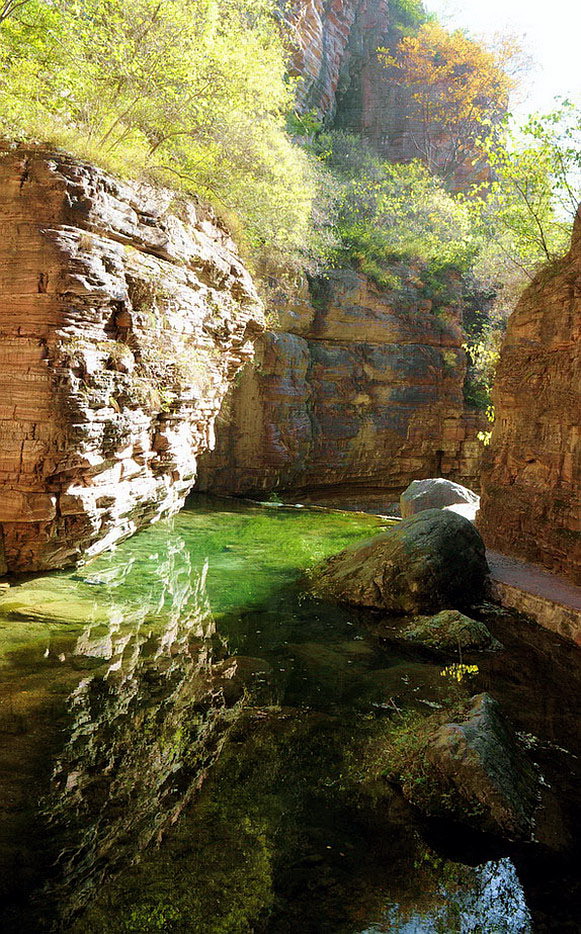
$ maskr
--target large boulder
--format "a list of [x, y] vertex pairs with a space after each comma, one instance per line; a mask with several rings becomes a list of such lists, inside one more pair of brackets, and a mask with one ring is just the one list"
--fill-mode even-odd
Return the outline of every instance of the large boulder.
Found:
[[489, 569], [486, 561], [484, 544], [478, 532], [468, 520], [452, 512], [436, 509], [430, 509], [404, 520], [394, 528], [332, 557], [316, 568], [312, 574], [314, 592], [320, 596], [355, 605], [380, 608], [398, 614], [434, 613], [444, 609], [464, 609], [480, 601], [486, 594]]
[[[421, 480], [414, 480], [400, 496], [401, 515], [405, 518], [425, 510], [435, 508], [443, 508], [460, 504], [470, 506], [473, 513], [478, 509], [480, 500], [479, 496], [469, 489], [459, 484], [443, 478], [430, 478]], [[465, 517], [473, 519], [473, 514]]]

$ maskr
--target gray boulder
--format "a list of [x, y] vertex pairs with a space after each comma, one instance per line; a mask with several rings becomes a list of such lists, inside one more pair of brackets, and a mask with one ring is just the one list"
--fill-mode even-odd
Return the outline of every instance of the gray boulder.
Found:
[[481, 600], [486, 595], [489, 569], [486, 561], [484, 544], [478, 532], [468, 520], [452, 512], [432, 508], [405, 520], [379, 535], [330, 558], [312, 572], [312, 589], [317, 595], [349, 604], [380, 608], [395, 614], [412, 614], [433, 613], [443, 609], [464, 609]]
[[[421, 480], [414, 480], [400, 496], [401, 515], [405, 518], [425, 510], [435, 508], [441, 509], [459, 504], [471, 507], [471, 511], [475, 514], [480, 502], [479, 496], [464, 486], [443, 478], [432, 478]], [[473, 514], [467, 517], [473, 519]]]

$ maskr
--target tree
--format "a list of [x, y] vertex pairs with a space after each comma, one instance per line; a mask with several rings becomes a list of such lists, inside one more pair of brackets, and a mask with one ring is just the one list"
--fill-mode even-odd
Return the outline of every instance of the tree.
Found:
[[450, 33], [433, 21], [421, 26], [416, 34], [402, 37], [394, 53], [380, 49], [380, 57], [385, 65], [392, 69], [395, 80], [409, 97], [411, 108], [409, 123], [410, 135], [419, 158], [446, 179], [450, 179], [465, 164], [471, 165], [483, 159], [484, 153], [479, 143], [485, 126], [489, 135], [501, 121], [506, 111], [513, 80], [507, 72], [507, 66], [516, 57], [515, 43], [505, 42], [493, 53], [458, 31]]
[[481, 236], [486, 245], [480, 261], [481, 273], [489, 269], [488, 277], [497, 276], [508, 266], [503, 278], [508, 279], [511, 266], [520, 273], [520, 281], [527, 277], [532, 279], [540, 264], [556, 261], [566, 251], [574, 218], [581, 200], [581, 110], [566, 101], [549, 114], [530, 116], [523, 126], [486, 145], [487, 157], [492, 169], [492, 181], [471, 205], [474, 221], [481, 227]]
[[446, 190], [441, 180], [418, 160], [408, 164], [396, 164], [383, 161], [358, 137], [343, 131], [320, 136], [317, 145], [338, 181], [336, 224], [340, 240], [339, 261], [353, 263], [382, 286], [388, 288], [394, 285], [393, 266], [399, 262], [418, 262], [426, 267], [426, 273], [437, 278], [451, 268], [461, 272], [469, 267], [479, 244], [472, 235], [470, 212], [467, 205]]
[[205, 196], [240, 227], [242, 234], [255, 250], [266, 244], [289, 253], [311, 240], [310, 209], [317, 189], [313, 162], [292, 142], [285, 129], [286, 114], [294, 106], [294, 86], [286, 77], [286, 52], [274, 14], [275, 0], [29, 0], [25, 7], [15, 7], [0, 26], [0, 90], [3, 102], [0, 130], [4, 135], [50, 141], [123, 174], [143, 175]]
[[28, 5], [33, 0], [3, 0], [0, 4], [0, 24], [12, 14], [21, 8]]

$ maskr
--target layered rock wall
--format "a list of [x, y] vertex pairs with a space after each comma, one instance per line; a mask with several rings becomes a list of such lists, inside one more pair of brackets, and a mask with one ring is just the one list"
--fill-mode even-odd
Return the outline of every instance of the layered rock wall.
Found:
[[[432, 309], [416, 269], [405, 272], [400, 295], [381, 293], [368, 279], [348, 269], [331, 275], [324, 296], [311, 297], [303, 285], [293, 284], [282, 299], [275, 284], [270, 307], [280, 315], [279, 325], [259, 342], [255, 367], [245, 369], [219, 417], [216, 452], [202, 461], [199, 485], [201, 489], [257, 495], [277, 489], [326, 501], [366, 502], [373, 497], [397, 496], [414, 478], [443, 475], [478, 488], [481, 416], [465, 409], [462, 392], [465, 370], [459, 301], [453, 309]], [[380, 46], [394, 48], [401, 37], [401, 5], [389, 0], [280, 0], [293, 50], [293, 72], [299, 76], [299, 106], [304, 110], [314, 109], [327, 124], [360, 134], [385, 158], [404, 162], [417, 157], [410, 100], [381, 63], [377, 51]]]
[[252, 340], [262, 330], [262, 305], [230, 239], [208, 211], [191, 202], [170, 213], [172, 194], [120, 183], [95, 168], [61, 154], [37, 149], [0, 150], [0, 497], [0, 521], [7, 567], [14, 572], [60, 567], [97, 553], [145, 524], [178, 509], [195, 480], [197, 456], [212, 444], [214, 419], [237, 370], [252, 356]]
[[496, 419], [483, 480], [483, 491], [479, 522], [487, 544], [498, 551], [523, 558], [564, 574], [581, 584], [581, 217], [578, 216], [570, 252], [563, 260], [543, 270], [525, 292], [510, 319], [500, 358], [494, 392]]
[[457, 310], [450, 308], [437, 314], [417, 295], [404, 307], [401, 296], [382, 293], [371, 281], [356, 272], [345, 270], [330, 275], [325, 296], [313, 305], [306, 290], [296, 295], [281, 315], [281, 331], [268, 331], [257, 344], [255, 365], [245, 368], [228, 397], [218, 422], [216, 451], [201, 459], [198, 489], [257, 495], [277, 489], [322, 501], [360, 503], [396, 498], [411, 479], [441, 474], [477, 487], [481, 445], [475, 435], [482, 426], [479, 414], [465, 412], [462, 390], [466, 364]]
[[[404, 80], [397, 80], [393, 69], [386, 68], [377, 52], [382, 47], [394, 52], [404, 33], [405, 9], [395, 0], [280, 0], [292, 54], [292, 73], [300, 79], [298, 86], [298, 106], [305, 111], [314, 110], [328, 125], [360, 135], [385, 159], [395, 162], [408, 162], [415, 159], [425, 159], [425, 135], [424, 118]], [[489, 178], [489, 167], [480, 155], [467, 155], [452, 169], [447, 164], [452, 143], [444, 127], [433, 150], [430, 167], [436, 172], [446, 166], [447, 181], [453, 189], [460, 191]]]
[[341, 78], [346, 72], [346, 54], [351, 32], [360, 11], [371, 0], [281, 0], [281, 8], [284, 20], [284, 26], [291, 50], [291, 75], [300, 78], [298, 89], [298, 104], [304, 111], [313, 109], [328, 119], [333, 115], [336, 107], [336, 96]]

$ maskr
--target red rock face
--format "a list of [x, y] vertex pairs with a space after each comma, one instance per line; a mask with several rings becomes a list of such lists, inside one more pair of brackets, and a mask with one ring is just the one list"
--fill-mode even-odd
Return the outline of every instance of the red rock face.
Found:
[[581, 221], [578, 217], [570, 253], [563, 260], [542, 271], [524, 294], [509, 320], [506, 338], [502, 349], [494, 393], [496, 416], [488, 461], [483, 478], [483, 492], [479, 523], [488, 546], [504, 553], [520, 557], [562, 573], [581, 584]]
[[341, 74], [345, 70], [347, 50], [351, 32], [361, 7], [366, 5], [367, 0], [283, 0], [282, 7], [285, 25], [292, 51], [292, 74], [300, 79], [298, 90], [298, 103], [305, 110], [314, 109], [327, 117], [333, 115], [336, 104], [336, 94]]
[[[292, 51], [292, 73], [300, 79], [297, 92], [299, 109], [316, 111], [327, 124], [358, 134], [371, 143], [380, 155], [389, 161], [406, 162], [423, 157], [417, 143], [422, 137], [419, 114], [408, 89], [395, 82], [392, 73], [380, 62], [378, 48], [395, 49], [403, 34], [388, 0], [288, 0], [281, 5]], [[473, 184], [489, 179], [489, 168], [481, 159], [468, 157], [448, 177], [447, 182], [453, 190], [461, 191]], [[442, 162], [436, 159], [431, 168], [436, 171], [441, 168], [450, 142], [442, 136]]]
[[352, 271], [341, 271], [331, 276], [328, 295], [320, 308], [298, 301], [282, 318], [283, 332], [268, 331], [257, 343], [255, 365], [245, 368], [235, 389], [229, 394], [218, 423], [216, 451], [201, 458], [198, 488], [257, 495], [275, 489], [326, 502], [367, 503], [381, 498], [388, 504], [412, 479], [443, 474], [470, 486], [477, 486], [481, 445], [475, 436], [481, 425], [479, 415], [465, 414], [462, 391], [465, 368], [462, 332], [451, 311], [446, 321], [418, 302], [406, 309], [394, 303], [366, 278]]
[[0, 151], [0, 226], [0, 524], [8, 569], [27, 571], [63, 566], [97, 553], [147, 523], [178, 509], [195, 480], [197, 455], [212, 443], [214, 422], [227, 388], [241, 365], [252, 357], [252, 338], [261, 331], [262, 306], [228, 236], [210, 215], [192, 203], [179, 218], [168, 211], [172, 193], [121, 184], [98, 170], [61, 154], [30, 150]]

